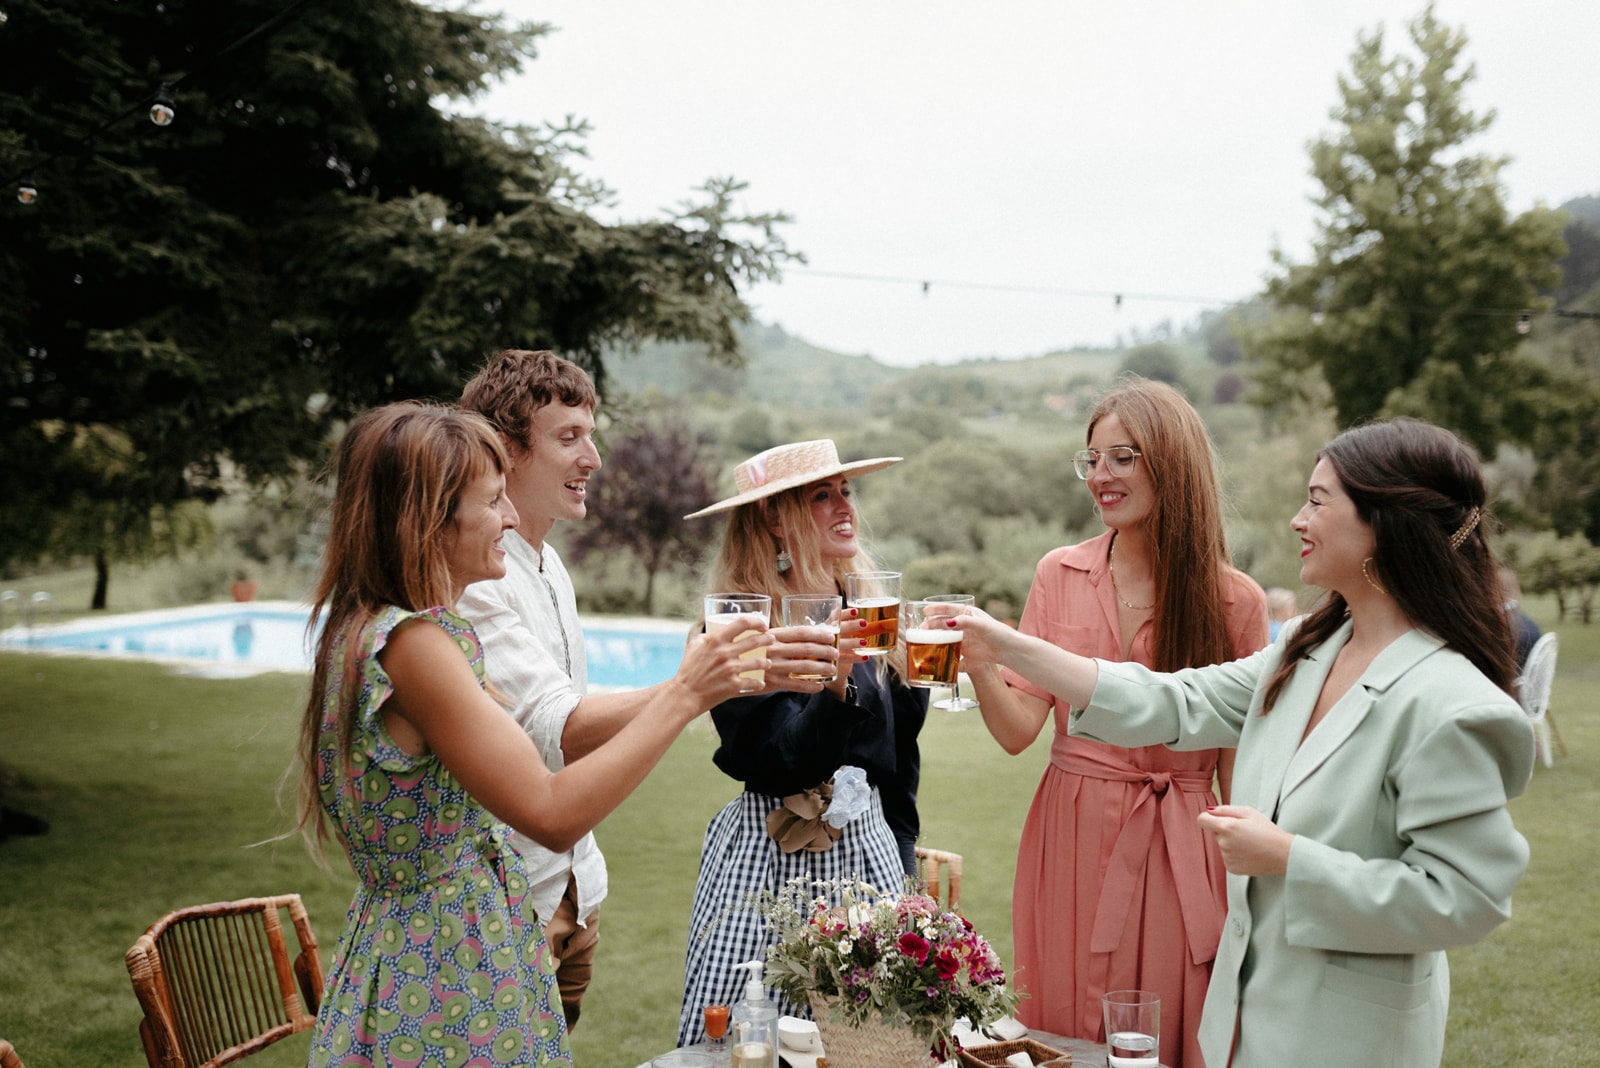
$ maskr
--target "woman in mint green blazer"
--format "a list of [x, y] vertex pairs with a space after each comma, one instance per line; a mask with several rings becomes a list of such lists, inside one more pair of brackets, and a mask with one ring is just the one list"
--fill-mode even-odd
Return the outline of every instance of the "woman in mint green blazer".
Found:
[[1499, 605], [1495, 562], [1483, 530], [1486, 491], [1477, 461], [1452, 433], [1419, 421], [1396, 420], [1350, 429], [1323, 447], [1292, 529], [1301, 541], [1302, 581], [1328, 591], [1314, 611], [1287, 626], [1273, 645], [1241, 661], [1167, 674], [1079, 657], [969, 610], [958, 618], [968, 672], [997, 672], [1001, 663], [1073, 703], [1073, 732], [1124, 747], [1163, 743], [1180, 750], [1237, 746], [1232, 802], [1200, 815], [1200, 825], [1215, 835], [1228, 872], [1228, 912], [1206, 1000], [1199, 1039], [1209, 1068], [1438, 1065], [1442, 1055], [1449, 991], [1445, 949], [1478, 941], [1509, 916], [1511, 892], [1525, 870], [1529, 851], [1505, 809], [1531, 779], [1534, 738], [1513, 695], [1514, 641]]

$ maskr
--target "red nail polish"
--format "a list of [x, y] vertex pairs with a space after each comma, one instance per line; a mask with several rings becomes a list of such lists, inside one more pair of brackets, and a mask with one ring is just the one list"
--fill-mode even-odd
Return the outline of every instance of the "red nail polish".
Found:
[[1208, 812], [1212, 812], [1216, 806], [1206, 806], [1205, 811]]

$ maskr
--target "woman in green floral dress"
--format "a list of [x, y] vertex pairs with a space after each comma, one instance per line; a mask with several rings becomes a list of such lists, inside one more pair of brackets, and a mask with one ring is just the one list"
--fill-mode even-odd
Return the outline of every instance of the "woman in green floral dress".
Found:
[[507, 842], [508, 823], [552, 849], [563, 850], [622, 802], [698, 712], [738, 693], [739, 652], [771, 640], [766, 636], [698, 638], [685, 655], [692, 662], [657, 705], [599, 748], [552, 774], [529, 738], [484, 689], [481, 648], [470, 624], [450, 610], [468, 583], [505, 574], [500, 538], [518, 519], [504, 492], [505, 453], [495, 432], [476, 416], [437, 406], [405, 403], [372, 410], [353, 422], [339, 449], [333, 517], [315, 604], [325, 615], [302, 732], [301, 827], [320, 849], [332, 827], [360, 880], [327, 979], [311, 1049], [311, 1066], [533, 1065], [571, 1064], [551, 954], [542, 935], [520, 857]]

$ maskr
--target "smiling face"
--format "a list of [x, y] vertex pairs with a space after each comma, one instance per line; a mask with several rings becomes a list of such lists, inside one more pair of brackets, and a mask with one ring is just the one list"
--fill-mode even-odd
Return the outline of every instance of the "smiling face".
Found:
[[587, 407], [556, 402], [539, 409], [530, 420], [528, 449], [509, 445], [512, 468], [508, 476], [508, 493], [523, 521], [522, 535], [533, 545], [539, 545], [557, 519], [580, 520], [585, 517], [589, 476], [603, 465], [593, 440], [595, 414]]
[[1308, 482], [1307, 500], [1291, 522], [1291, 529], [1301, 537], [1301, 578], [1304, 583], [1339, 592], [1347, 601], [1363, 592], [1366, 582], [1362, 572], [1362, 563], [1375, 552], [1376, 543], [1372, 528], [1361, 518], [1331, 464], [1325, 459], [1319, 459]]
[[[1120, 531], [1142, 524], [1151, 516], [1155, 502], [1154, 488], [1149, 478], [1147, 461], [1141, 456], [1135, 463], [1132, 472], [1118, 476], [1109, 471], [1112, 464], [1102, 461], [1091, 471], [1087, 483], [1106, 526]], [[1119, 445], [1140, 449], [1139, 442], [1133, 441], [1116, 412], [1111, 412], [1096, 422], [1087, 446], [1102, 453]]]
[[[809, 484], [795, 491], [805, 506], [815, 526], [818, 549], [823, 560], [849, 560], [858, 553], [858, 543], [855, 527], [857, 518], [850, 482], [842, 476]], [[769, 514], [768, 527], [773, 536], [781, 542], [783, 535], [781, 519], [775, 511]]]
[[452, 585], [458, 595], [466, 586], [478, 581], [501, 578], [506, 574], [505, 555], [501, 542], [503, 534], [518, 525], [518, 514], [505, 491], [506, 480], [503, 474], [491, 468], [468, 483], [457, 502], [454, 515], [444, 533], [444, 550]]

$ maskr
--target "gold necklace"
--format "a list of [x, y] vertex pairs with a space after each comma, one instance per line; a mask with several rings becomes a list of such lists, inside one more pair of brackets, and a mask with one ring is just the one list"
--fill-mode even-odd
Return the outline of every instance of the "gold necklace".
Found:
[[1113, 540], [1108, 556], [1108, 568], [1113, 586], [1114, 596], [1127, 609], [1135, 611], [1147, 611], [1153, 609], [1154, 604], [1142, 606], [1135, 605], [1122, 598], [1117, 585], [1114, 565], [1115, 541]]

